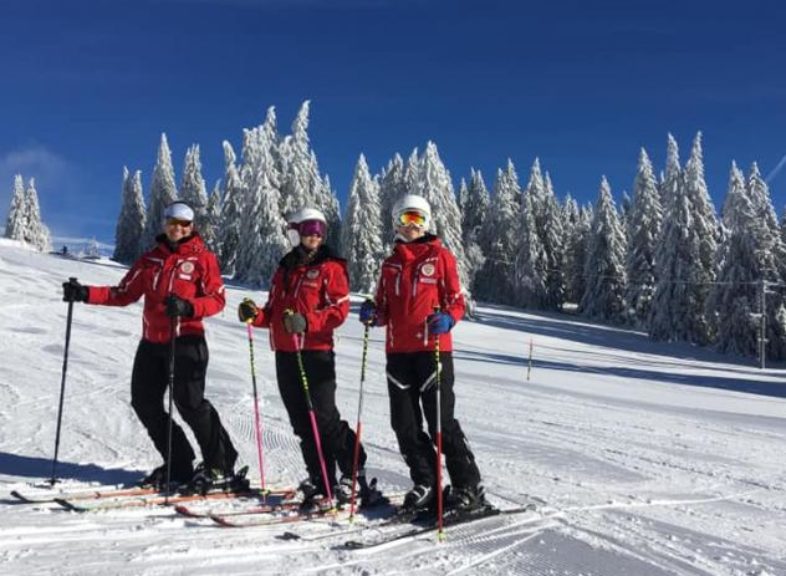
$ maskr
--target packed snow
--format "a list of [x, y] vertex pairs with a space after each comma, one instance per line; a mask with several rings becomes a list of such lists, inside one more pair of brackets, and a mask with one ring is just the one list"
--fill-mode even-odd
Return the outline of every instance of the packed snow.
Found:
[[[781, 368], [758, 369], [750, 362], [684, 344], [653, 343], [642, 333], [592, 324], [572, 316], [539, 314], [500, 307], [478, 306], [475, 319], [455, 327], [457, 415], [475, 451], [490, 501], [502, 509], [539, 499], [537, 511], [517, 516], [495, 517], [447, 529], [446, 541], [437, 543], [433, 534], [378, 548], [354, 551], [339, 549], [347, 538], [371, 540], [394, 528], [376, 529], [374, 518], [359, 516], [351, 527], [345, 519], [237, 529], [219, 527], [208, 519], [185, 519], [166, 506], [75, 513], [53, 504], [14, 504], [9, 492], [45, 480], [51, 473], [62, 368], [67, 305], [61, 301], [60, 283], [72, 275], [89, 284], [116, 284], [126, 269], [107, 260], [81, 261], [38, 253], [0, 240], [0, 326], [3, 335], [0, 374], [0, 572], [4, 574], [335, 574], [708, 575], [786, 575], [786, 382]], [[75, 304], [58, 467], [64, 485], [130, 484], [161, 462], [129, 405], [130, 366], [141, 330], [141, 306], [105, 308]], [[244, 296], [263, 302], [264, 295], [242, 286], [228, 286], [226, 311], [206, 321], [211, 355], [207, 394], [219, 411], [256, 483], [258, 478], [246, 329], [236, 321], [235, 308]], [[369, 472], [391, 493], [408, 489], [409, 479], [389, 425], [382, 330], [374, 330], [370, 345], [363, 417]], [[261, 390], [267, 479], [270, 486], [293, 486], [305, 475], [299, 449], [277, 391], [266, 331], [255, 331], [257, 378]], [[349, 320], [337, 331], [338, 408], [354, 428], [357, 416], [363, 326], [357, 322], [357, 296]], [[299, 533], [301, 541], [277, 539], [286, 530]]]

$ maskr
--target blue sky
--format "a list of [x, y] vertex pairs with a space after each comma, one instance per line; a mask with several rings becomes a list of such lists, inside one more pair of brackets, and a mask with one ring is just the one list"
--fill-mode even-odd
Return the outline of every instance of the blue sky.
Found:
[[[560, 198], [568, 192], [583, 201], [594, 200], [602, 174], [607, 174], [616, 198], [632, 186], [639, 148], [644, 145], [659, 170], [663, 165], [667, 132], [676, 135], [684, 162], [697, 129], [703, 131], [707, 180], [717, 207], [722, 201], [732, 158], [747, 170], [754, 159], [767, 176], [786, 155], [786, 10], [783, 2], [561, 1], [551, 2], [384, 0], [14, 0], [3, 2], [0, 20], [0, 219], [5, 217], [15, 173], [36, 177], [44, 218], [57, 236], [92, 236], [112, 242], [119, 205], [122, 168], [141, 169], [146, 194], [161, 132], [167, 132], [179, 180], [186, 147], [199, 142], [208, 191], [223, 173], [222, 140], [230, 140], [239, 151], [243, 128], [262, 123], [267, 106], [276, 105], [281, 131], [287, 130], [302, 100], [312, 100], [310, 133], [322, 170], [328, 173], [343, 202], [358, 155], [363, 151], [375, 173], [398, 151], [404, 156], [434, 140], [456, 183], [473, 166], [482, 170], [490, 187], [497, 168], [512, 158], [524, 182], [535, 157], [549, 170]], [[778, 215], [786, 204], [785, 168], [770, 181]]]

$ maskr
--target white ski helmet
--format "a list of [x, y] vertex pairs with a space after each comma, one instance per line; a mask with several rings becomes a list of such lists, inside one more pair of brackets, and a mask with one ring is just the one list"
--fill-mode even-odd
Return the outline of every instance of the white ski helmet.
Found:
[[300, 234], [297, 226], [302, 222], [314, 220], [321, 221], [327, 228], [327, 222], [325, 216], [320, 210], [306, 207], [298, 210], [292, 213], [287, 220], [288, 225], [287, 230], [287, 237], [293, 247], [300, 245]]
[[428, 230], [431, 224], [431, 209], [427, 200], [420, 195], [407, 194], [399, 199], [394, 205], [391, 214], [394, 228], [400, 226], [400, 215], [408, 211], [416, 211], [422, 214], [425, 218], [423, 229]]

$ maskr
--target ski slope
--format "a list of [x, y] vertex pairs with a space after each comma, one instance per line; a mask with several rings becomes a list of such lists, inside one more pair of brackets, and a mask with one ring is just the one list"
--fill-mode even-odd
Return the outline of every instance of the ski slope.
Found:
[[[491, 502], [509, 509], [535, 496], [545, 502], [534, 514], [494, 518], [449, 529], [442, 544], [430, 536], [372, 549], [353, 551], [335, 549], [346, 540], [347, 520], [237, 529], [216, 527], [210, 520], [178, 517], [170, 508], [109, 510], [78, 514], [50, 505], [11, 504], [9, 492], [49, 477], [54, 446], [67, 307], [60, 297], [60, 283], [72, 275], [90, 284], [115, 284], [125, 269], [107, 260], [85, 262], [38, 254], [3, 240], [0, 244], [0, 528], [0, 574], [121, 575], [206, 574], [327, 574], [708, 575], [786, 575], [786, 383], [782, 369], [758, 370], [751, 363], [685, 345], [652, 343], [641, 333], [588, 324], [577, 318], [479, 306], [477, 320], [461, 322], [455, 329], [457, 414], [475, 451]], [[128, 402], [131, 364], [141, 329], [141, 305], [109, 309], [76, 304], [74, 314], [57, 476], [81, 483], [131, 483], [160, 462]], [[220, 413], [254, 479], [258, 479], [246, 329], [235, 319], [236, 305], [247, 296], [263, 302], [263, 295], [243, 287], [229, 287], [225, 313], [206, 321], [211, 355], [206, 393]], [[410, 481], [389, 426], [382, 330], [374, 330], [370, 345], [363, 418], [369, 470], [390, 493], [407, 489]], [[299, 449], [278, 396], [266, 331], [256, 330], [257, 375], [262, 397], [267, 481], [272, 486], [293, 486], [304, 476]], [[357, 301], [348, 322], [340, 329], [336, 348], [340, 413], [355, 427], [363, 327], [357, 322]], [[382, 531], [372, 528], [352, 533], [353, 539], [372, 539]], [[286, 529], [300, 534], [301, 541], [277, 539]], [[526, 365], [531, 341], [534, 354], [529, 382]], [[355, 529], [376, 522], [360, 516]]]

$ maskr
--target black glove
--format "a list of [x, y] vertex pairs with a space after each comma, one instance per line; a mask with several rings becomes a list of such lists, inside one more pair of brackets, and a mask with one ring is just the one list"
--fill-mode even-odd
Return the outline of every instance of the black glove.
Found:
[[283, 323], [288, 333], [293, 334], [304, 333], [307, 329], [307, 320], [301, 313], [292, 313], [284, 315]]
[[70, 278], [68, 282], [62, 283], [63, 291], [63, 301], [68, 302], [87, 302], [88, 298], [88, 287], [82, 285], [74, 278]]
[[246, 298], [239, 304], [238, 309], [238, 317], [241, 322], [246, 323], [255, 319], [258, 313], [258, 309], [254, 301], [250, 299]]
[[173, 318], [176, 317], [192, 317], [194, 312], [193, 306], [190, 302], [171, 293], [166, 300], [166, 315]]

